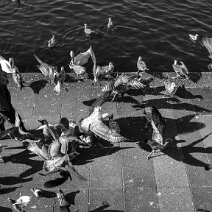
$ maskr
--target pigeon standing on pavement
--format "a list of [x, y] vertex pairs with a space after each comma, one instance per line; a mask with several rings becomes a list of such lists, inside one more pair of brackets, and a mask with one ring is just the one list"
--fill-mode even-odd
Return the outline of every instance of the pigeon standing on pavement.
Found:
[[69, 205], [69, 203], [68, 203], [62, 190], [60, 189], [58, 189], [57, 195], [58, 201], [59, 199], [60, 212], [70, 212]]
[[189, 73], [187, 68], [183, 62], [181, 60], [180, 63], [182, 64], [178, 65], [180, 64], [177, 64], [177, 60], [174, 60], [174, 62], [172, 66], [176, 74], [176, 76], [174, 78], [182, 77], [187, 79], [187, 80], [189, 79], [188, 75]]
[[145, 62], [142, 58], [143, 57], [139, 56], [137, 62], [138, 76], [141, 70], [142, 73], [145, 73], [146, 70], [150, 70], [147, 68], [147, 66]]
[[36, 198], [39, 198], [43, 196], [43, 191], [41, 189], [35, 188], [31, 188], [32, 193], [34, 194]]

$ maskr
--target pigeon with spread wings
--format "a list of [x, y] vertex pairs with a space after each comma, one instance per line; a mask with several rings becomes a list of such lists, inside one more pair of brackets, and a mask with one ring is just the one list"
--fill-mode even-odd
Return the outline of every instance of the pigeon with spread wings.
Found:
[[146, 139], [146, 143], [150, 146], [152, 150], [148, 156], [147, 155], [147, 159], [149, 159], [151, 155], [155, 153], [156, 150], [162, 150], [166, 148], [168, 143], [172, 141], [172, 139], [168, 138], [164, 140], [165, 131], [166, 127], [166, 124], [164, 119], [159, 111], [156, 107], [152, 106], [153, 107], [148, 107], [144, 108], [144, 114], [147, 119], [147, 123], [146, 123], [145, 127], [148, 131], [149, 137], [149, 139]]
[[209, 58], [212, 59], [212, 38], [208, 38], [206, 37], [202, 39], [202, 44], [205, 46], [209, 53]]
[[59, 141], [59, 136], [58, 134], [53, 132], [53, 131], [49, 125], [49, 123], [45, 119], [41, 121], [44, 123], [53, 139], [52, 138], [52, 142], [49, 146], [47, 155], [42, 149], [40, 149], [38, 145], [34, 144], [35, 145], [32, 144], [28, 149], [39, 156], [44, 159], [43, 168], [45, 172], [45, 174], [41, 173], [40, 174], [45, 176], [51, 174], [56, 173], [54, 172], [68, 171], [74, 174], [78, 179], [82, 180], [86, 180], [83, 176], [78, 173], [71, 162], [78, 154], [77, 152], [73, 152], [70, 154], [64, 154], [61, 152], [61, 148], [62, 144]]
[[123, 73], [122, 74], [118, 76], [112, 81], [108, 83], [102, 88], [102, 92], [110, 92], [112, 96], [113, 96], [112, 101], [114, 101], [117, 95], [122, 95], [123, 98], [124, 94], [130, 90], [139, 90], [144, 88], [146, 86], [139, 80], [141, 79], [134, 75], [130, 76], [129, 76]]
[[9, 58], [9, 61], [8, 61], [2, 56], [0, 56], [0, 63], [2, 71], [3, 71], [10, 74], [14, 73], [16, 70], [16, 66], [14, 66], [14, 60], [13, 58]]
[[114, 129], [109, 128], [106, 124], [102, 123], [105, 118], [105, 114], [101, 114], [100, 109], [101, 111], [101, 107], [100, 106], [96, 106], [98, 107], [95, 107], [92, 113], [86, 118], [80, 121], [80, 130], [84, 133], [92, 133], [97, 136], [103, 139], [112, 143], [115, 143], [124, 141], [127, 139], [122, 136]]
[[57, 67], [55, 66], [53, 66], [43, 62], [44, 61], [40, 60], [36, 54], [34, 54], [35, 59], [39, 62], [37, 63], [40, 63], [40, 65], [37, 65], [37, 67], [46, 78], [47, 76], [48, 81], [49, 79], [51, 83], [54, 83], [54, 79], [55, 71], [57, 71]]

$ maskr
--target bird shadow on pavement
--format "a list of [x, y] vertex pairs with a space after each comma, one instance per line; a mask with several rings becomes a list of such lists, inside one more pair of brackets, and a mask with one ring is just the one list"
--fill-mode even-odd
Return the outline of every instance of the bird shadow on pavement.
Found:
[[[51, 188], [62, 185], [65, 182], [69, 179], [71, 179], [71, 176], [69, 172], [67, 171], [60, 171], [62, 172], [53, 174], [53, 179], [49, 180], [44, 183], [44, 187], [47, 188]], [[59, 176], [60, 174], [60, 177], [55, 177], [56, 175]]]
[[202, 95], [195, 95], [193, 94], [185, 88], [185, 85], [181, 85], [183, 86], [178, 87], [176, 91], [175, 95], [181, 98], [188, 99], [201, 99], [202, 101], [203, 97]]
[[[25, 181], [28, 179], [22, 179], [32, 175], [37, 172], [41, 170], [42, 170], [43, 166], [43, 161], [37, 160], [31, 160], [30, 158], [37, 156], [37, 155], [30, 153], [26, 148], [24, 151], [8, 156], [3, 157], [5, 163], [10, 162], [19, 164], [23, 164], [32, 167], [26, 170], [22, 173], [21, 173], [17, 179]], [[29, 179], [33, 180], [30, 178], [29, 178]]]
[[65, 198], [66, 200], [69, 204], [70, 205], [75, 205], [75, 199], [77, 194], [81, 192], [78, 190], [76, 191], [65, 194]]
[[91, 210], [88, 211], [91, 212], [125, 212], [121, 210], [117, 210], [107, 209], [109, 207], [109, 203], [108, 205], [103, 205], [95, 209]]
[[13, 210], [9, 208], [0, 206], [0, 211], [3, 212], [13, 212]]
[[198, 209], [195, 211], [200, 212], [211, 212], [211, 211], [203, 209]]
[[43, 197], [48, 198], [52, 198], [56, 197], [56, 193], [51, 191], [42, 189], [43, 195]]
[[[204, 154], [212, 153], [212, 147], [207, 147], [206, 149], [203, 145], [202, 147], [198, 146], [196, 147], [194, 146], [200, 143], [205, 139], [212, 134], [212, 132], [201, 138], [185, 146], [175, 148], [165, 149], [161, 151], [163, 152], [170, 157], [178, 161], [180, 161], [186, 164], [188, 164], [192, 166], [202, 167], [205, 168], [207, 164], [204, 162], [196, 158], [191, 154], [196, 153], [206, 153]], [[179, 142], [186, 142], [182, 140], [183, 141], [176, 141]]]
[[66, 77], [65, 81], [63, 82], [66, 83], [70, 83], [77, 82], [77, 79], [74, 77], [67, 74]]
[[136, 104], [140, 104], [140, 102], [132, 97], [131, 95], [127, 95], [127, 96], [120, 97], [116, 97], [115, 102], [120, 103], [129, 103]]
[[[7, 188], [9, 187], [5, 188], [1, 188], [0, 191], [0, 195], [6, 194], [12, 192], [21, 187], [23, 186], [19, 186], [17, 187], [11, 187]], [[0, 211], [1, 211], [1, 210], [0, 209]]]
[[42, 90], [41, 89], [45, 88], [45, 87], [48, 82], [47, 80], [41, 79], [42, 80], [33, 81], [29, 86], [33, 91], [35, 94], [40, 94], [38, 93]]
[[[77, 151], [81, 154], [78, 157], [72, 161], [74, 165], [83, 165], [91, 162], [96, 158], [97, 158], [110, 155], [114, 153], [115, 153], [120, 150], [125, 149], [133, 148], [134, 147], [129, 147], [109, 146], [104, 146], [100, 144], [101, 145], [96, 145], [89, 148], [82, 148]], [[99, 143], [99, 140], [98, 141]]]
[[32, 177], [24, 179], [24, 178], [12, 176], [8, 176], [4, 177], [0, 177], [0, 181], [2, 185], [12, 185], [22, 183], [20, 184], [31, 181], [34, 179]]
[[[144, 101], [143, 103], [146, 107], [149, 106], [153, 106], [157, 105], [157, 108], [160, 109], [166, 109], [181, 110], [185, 110], [194, 112], [211, 112], [211, 110], [206, 109], [193, 104], [190, 104], [186, 102], [172, 101], [176, 99], [176, 98], [159, 98], [157, 99], [152, 99]], [[143, 106], [138, 104], [136, 104], [132, 106], [133, 108], [142, 109], [143, 109]]]
[[196, 83], [200, 80], [202, 76], [202, 72], [190, 72], [188, 75], [190, 80], [195, 83]]
[[143, 116], [138, 117], [140, 116], [132, 117], [134, 116], [128, 116], [130, 117], [125, 117], [116, 119], [117, 123], [118, 123], [121, 130], [120, 134], [126, 138], [127, 140], [128, 138], [128, 142], [137, 142], [141, 140], [141, 138], [143, 138], [145, 134], [144, 129], [143, 131], [146, 122], [146, 118]]

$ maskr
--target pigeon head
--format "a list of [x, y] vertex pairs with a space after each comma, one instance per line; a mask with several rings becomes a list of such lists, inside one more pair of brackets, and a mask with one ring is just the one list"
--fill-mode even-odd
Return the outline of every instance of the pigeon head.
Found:
[[48, 123], [46, 119], [42, 119], [44, 120], [37, 120], [43, 125], [47, 125]]

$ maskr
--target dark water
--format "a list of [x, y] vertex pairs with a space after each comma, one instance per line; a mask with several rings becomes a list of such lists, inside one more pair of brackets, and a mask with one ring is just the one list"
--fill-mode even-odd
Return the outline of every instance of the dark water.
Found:
[[[212, 37], [212, 1], [208, 0], [122, 0], [56, 0], [22, 0], [21, 4], [13, 2], [10, 0], [0, 0], [0, 54], [8, 59], [10, 57], [14, 57], [15, 61], [21, 72], [32, 72], [37, 71], [36, 66], [37, 63], [34, 58], [33, 53], [36, 52], [39, 57], [49, 64], [65, 65], [68, 72], [67, 64], [71, 61], [69, 53], [71, 49], [76, 53], [87, 50], [91, 44], [92, 45], [98, 64], [102, 65], [112, 61], [117, 69], [122, 72], [137, 71], [136, 64], [139, 54], [143, 57], [151, 71], [173, 71], [171, 66], [175, 58], [184, 61], [190, 71], [198, 72], [201, 71], [208, 71], [207, 66], [211, 61], [208, 57], [208, 53], [206, 49], [198, 43], [194, 44], [189, 40], [188, 33], [194, 34], [197, 33], [202, 37]], [[89, 27], [98, 31], [98, 33], [90, 38], [85, 37], [83, 29], [84, 23], [87, 23]], [[47, 40], [51, 38], [52, 33], [56, 33], [57, 47], [52, 49], [47, 48]], [[116, 23], [116, 28], [111, 32], [106, 31], [105, 26], [109, 16]], [[91, 63], [88, 70], [92, 65]]]

